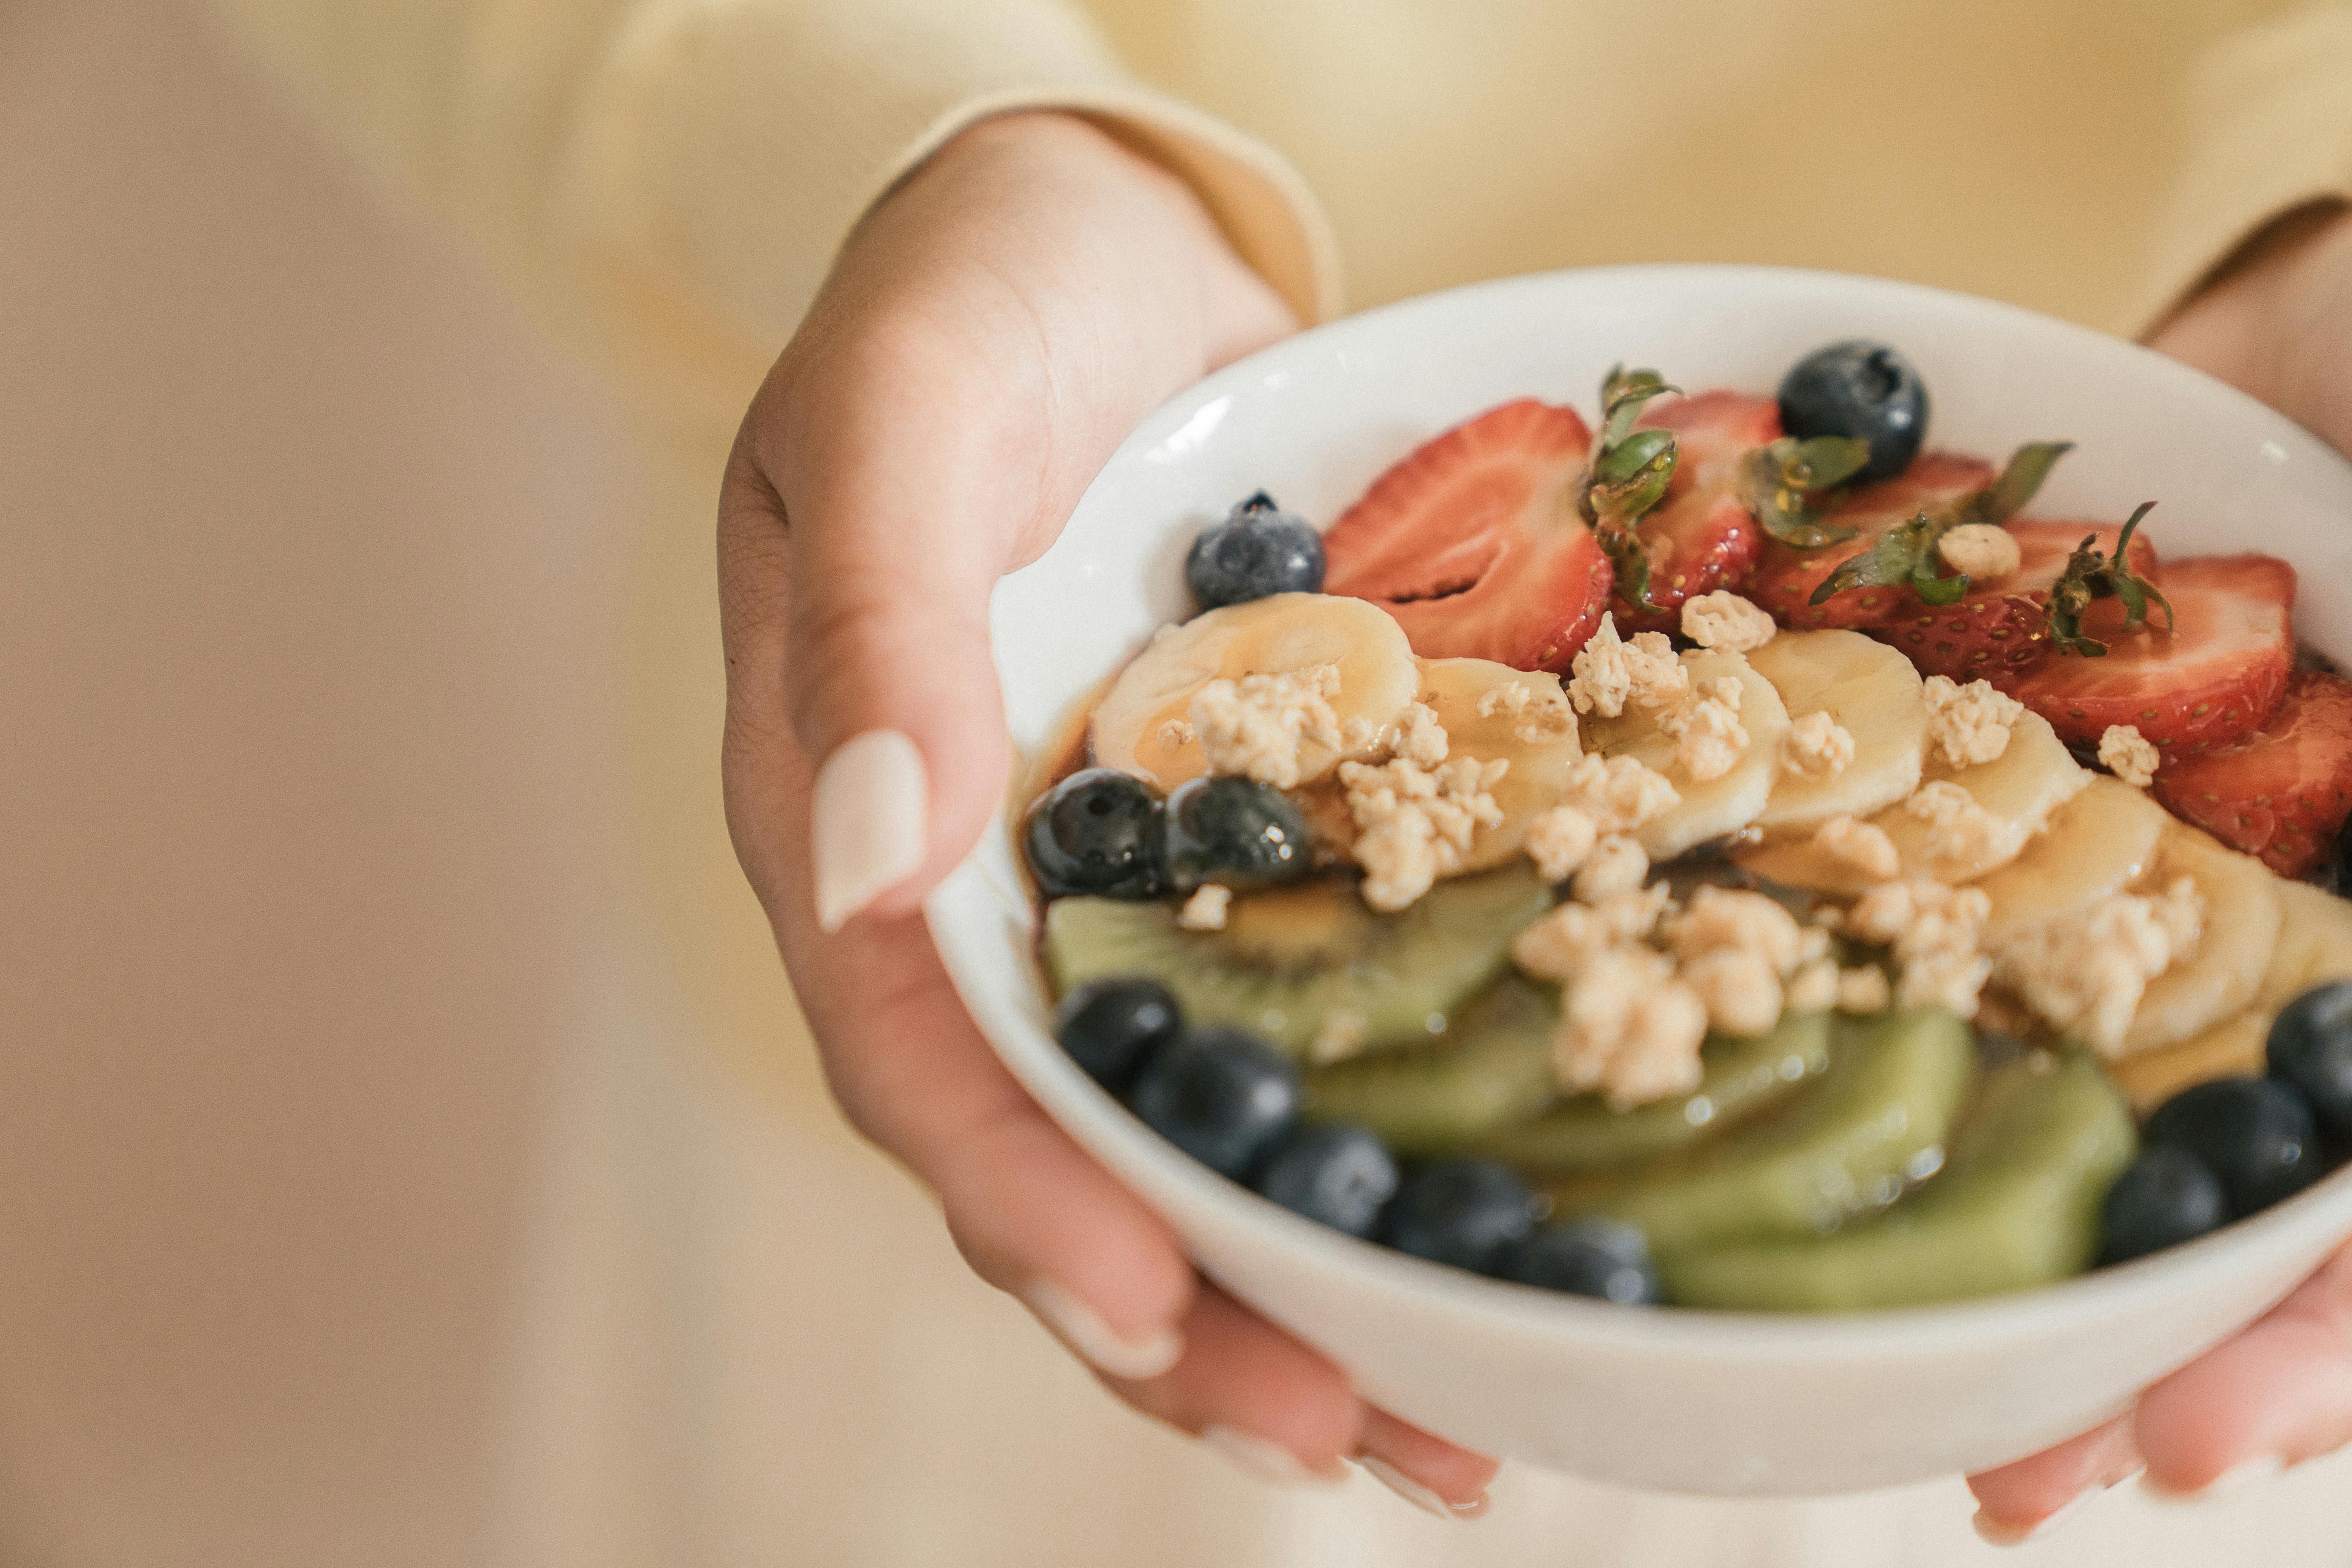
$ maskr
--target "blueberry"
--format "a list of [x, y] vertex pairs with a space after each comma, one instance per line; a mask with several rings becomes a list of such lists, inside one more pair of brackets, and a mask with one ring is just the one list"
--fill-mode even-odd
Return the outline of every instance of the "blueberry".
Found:
[[1303, 518], [1282, 510], [1262, 490], [1234, 507], [1225, 519], [1201, 531], [1185, 560], [1187, 582], [1202, 609], [1255, 600], [1286, 592], [1320, 592], [1325, 574], [1325, 554], [1321, 537]]
[[1226, 1027], [1188, 1028], [1160, 1048], [1143, 1068], [1128, 1096], [1128, 1104], [1138, 1117], [1183, 1152], [1223, 1174], [1239, 1181], [1289, 1129], [1302, 1094], [1297, 1069], [1286, 1057], [1255, 1037]]
[[1787, 373], [1778, 393], [1784, 432], [1801, 439], [1832, 436], [1864, 440], [1870, 446], [1870, 461], [1853, 478], [1859, 483], [1889, 479], [1903, 471], [1919, 449], [1928, 424], [1928, 395], [1916, 371], [1901, 354], [1887, 345], [1860, 339], [1837, 342], [1807, 355]]
[[2340, 1144], [2352, 1145], [2352, 983], [2337, 982], [2305, 993], [2281, 1011], [2268, 1033], [2267, 1054], [2269, 1073], [2300, 1091], [2328, 1134]]
[[1537, 1205], [1527, 1187], [1511, 1169], [1489, 1160], [1459, 1158], [1436, 1161], [1415, 1168], [1406, 1175], [1384, 1218], [1382, 1238], [1391, 1247], [1413, 1256], [1484, 1273], [1495, 1272], [1513, 1247], [1527, 1237], [1533, 1227]]
[[1369, 1236], [1376, 1226], [1381, 1208], [1397, 1190], [1400, 1177], [1396, 1163], [1379, 1138], [1368, 1130], [1352, 1124], [1333, 1122], [1303, 1126], [1292, 1133], [1267, 1159], [1254, 1184], [1264, 1196], [1309, 1219], [1358, 1237]]
[[1167, 890], [1162, 858], [1165, 843], [1163, 801], [1151, 786], [1116, 769], [1092, 768], [1072, 774], [1056, 784], [1032, 805], [1025, 819], [1024, 839], [1027, 858], [1045, 895], [1093, 894], [1138, 899], [1156, 897]]
[[2217, 1079], [2182, 1091], [2158, 1110], [2146, 1126], [2146, 1143], [2179, 1149], [2200, 1160], [2222, 1183], [2233, 1218], [2251, 1215], [2297, 1193], [2321, 1174], [2322, 1160], [2311, 1109], [2295, 1089], [2274, 1079], [2240, 1077]]
[[1656, 1304], [1661, 1299], [1661, 1286], [1643, 1232], [1631, 1224], [1594, 1216], [1587, 1216], [1541, 1227], [1508, 1251], [1502, 1267], [1506, 1276], [1521, 1283], [1628, 1305]]
[[1110, 978], [1082, 984], [1063, 997], [1055, 1014], [1055, 1037], [1073, 1060], [1095, 1080], [1116, 1094], [1129, 1083], [1152, 1052], [1176, 1036], [1181, 1025], [1181, 1011], [1173, 997], [1160, 984], [1145, 978]]
[[2228, 1196], [2219, 1178], [2194, 1156], [2176, 1147], [2156, 1146], [2143, 1152], [2111, 1187], [2103, 1207], [2101, 1263], [2118, 1264], [2193, 1240], [2226, 1224], [2231, 1217]]
[[1167, 801], [1164, 866], [1176, 890], [1187, 893], [1206, 881], [1242, 889], [1295, 880], [1309, 870], [1311, 844], [1307, 825], [1298, 807], [1275, 787], [1238, 776], [1197, 777], [1179, 785]]

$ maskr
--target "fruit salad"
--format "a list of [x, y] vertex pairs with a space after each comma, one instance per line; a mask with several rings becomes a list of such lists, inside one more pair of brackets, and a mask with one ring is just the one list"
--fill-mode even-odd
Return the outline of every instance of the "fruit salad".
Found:
[[2352, 1149], [2352, 906], [2335, 894], [2352, 805], [2352, 686], [2294, 641], [2293, 568], [2266, 554], [2159, 558], [2150, 503], [2120, 519], [2041, 516], [2034, 500], [2067, 443], [2032, 442], [2000, 461], [1930, 447], [1928, 390], [1895, 348], [1848, 341], [1805, 357], [1773, 395], [1677, 388], [1649, 370], [1612, 373], [1591, 424], [1576, 409], [1524, 398], [1485, 412], [1407, 454], [1324, 528], [1255, 493], [1197, 536], [1186, 563], [1199, 613], [1162, 630], [1107, 683], [1020, 822], [1063, 1046], [1078, 1066], [1183, 1153], [1309, 1219], [1428, 1260], [1624, 1305], [1777, 1310], [1861, 1310], [2020, 1290], [2186, 1243], [2300, 1192]]

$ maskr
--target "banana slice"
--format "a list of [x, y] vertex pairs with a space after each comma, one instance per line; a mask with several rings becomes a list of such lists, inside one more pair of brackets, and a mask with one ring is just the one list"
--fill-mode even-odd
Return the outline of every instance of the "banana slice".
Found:
[[2081, 909], [2137, 881], [2154, 863], [2160, 837], [2172, 818], [2144, 793], [2106, 776], [2094, 776], [2085, 787], [2052, 815], [2047, 831], [2033, 838], [2016, 859], [1984, 877], [1979, 883], [1992, 904], [1985, 932], [1986, 946], [1993, 949], [2019, 931]]
[[1777, 774], [1768, 804], [1756, 821], [1770, 838], [1807, 835], [1832, 817], [1843, 815], [1865, 817], [1908, 796], [1920, 782], [1927, 724], [1920, 675], [1900, 651], [1851, 630], [1783, 632], [1747, 655], [1751, 666], [1778, 689], [1792, 722], [1814, 712], [1827, 712], [1854, 741], [1854, 756], [1832, 775], [1811, 776], [1783, 770]]
[[[1957, 848], [1937, 844], [1935, 827], [1903, 803], [1885, 808], [1868, 819], [1885, 831], [1899, 855], [1901, 878], [1928, 878], [1951, 884], [1970, 882], [2013, 861], [2062, 805], [2086, 788], [2095, 776], [2076, 763], [2045, 720], [2029, 710], [2012, 725], [2011, 741], [1999, 760], [1955, 769], [1937, 752], [1925, 758], [1920, 786], [1947, 782], [1958, 784], [1988, 816], [1981, 832], [1967, 836]], [[1748, 871], [1793, 886], [1842, 894], [1860, 894], [1872, 885], [1854, 867], [1802, 840], [1760, 846], [1742, 852], [1736, 858]]]
[[1572, 764], [1581, 756], [1575, 713], [1557, 675], [1519, 670], [1493, 661], [1467, 658], [1418, 661], [1421, 683], [1417, 700], [1431, 708], [1449, 738], [1449, 755], [1508, 760], [1510, 768], [1491, 792], [1505, 818], [1499, 826], [1478, 829], [1461, 869], [1466, 873], [1502, 864], [1522, 853], [1533, 817], [1560, 802]]
[[2143, 1114], [2193, 1085], [2227, 1076], [2259, 1076], [2265, 1070], [2267, 1034], [2277, 1012], [2305, 991], [2329, 981], [2352, 979], [2352, 904], [2305, 883], [2280, 880], [2272, 887], [2283, 914], [2279, 932], [2252, 1005], [2186, 1040], [2106, 1064], [2112, 1078]]
[[[1328, 700], [1343, 733], [1373, 734], [1395, 721], [1419, 688], [1419, 673], [1404, 633], [1393, 618], [1366, 600], [1295, 592], [1213, 610], [1163, 631], [1124, 668], [1095, 710], [1090, 738], [1096, 763], [1138, 775], [1164, 791], [1207, 771], [1202, 749], [1186, 723], [1192, 696], [1212, 679], [1295, 673], [1329, 663], [1339, 669], [1339, 689]], [[1368, 757], [1378, 742], [1370, 741], [1349, 751], [1305, 742], [1299, 751], [1299, 784], [1308, 783], [1330, 772], [1345, 756]]]
[[2158, 846], [2158, 864], [2150, 881], [2158, 888], [2183, 875], [2192, 878], [2206, 904], [2202, 936], [2191, 956], [2150, 982], [2123, 1041], [2122, 1056], [2184, 1042], [2247, 1006], [2263, 988], [2282, 925], [2282, 907], [2277, 880], [2259, 860], [2225, 848], [2204, 832], [2168, 821]]
[[1586, 747], [1608, 756], [1630, 755], [1668, 778], [1680, 795], [1680, 804], [1635, 835], [1653, 863], [1662, 862], [1703, 843], [1737, 833], [1753, 822], [1770, 796], [1790, 719], [1779, 692], [1743, 656], [1728, 651], [1692, 650], [1680, 655], [1694, 683], [1736, 678], [1743, 691], [1738, 719], [1749, 742], [1729, 771], [1713, 779], [1696, 782], [1675, 761], [1678, 742], [1659, 730], [1659, 711], [1628, 703], [1621, 717], [1587, 719]]

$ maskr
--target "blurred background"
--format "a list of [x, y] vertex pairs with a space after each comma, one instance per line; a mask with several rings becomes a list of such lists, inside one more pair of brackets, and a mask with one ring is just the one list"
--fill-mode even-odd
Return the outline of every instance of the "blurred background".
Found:
[[[347, 160], [194, 0], [0, 0], [0, 1560], [9, 1564], [1276, 1564], [1691, 1560], [1727, 1529], [1752, 1533], [1768, 1561], [1985, 1562], [1957, 1481], [1857, 1502], [1773, 1507], [1650, 1500], [1507, 1469], [1492, 1521], [1466, 1530], [1419, 1517], [1367, 1480], [1304, 1500], [1268, 1492], [1113, 1405], [1013, 1305], [970, 1279], [913, 1184], [848, 1138], [824, 1100], [762, 922], [733, 865], [718, 807], [719, 671], [709, 527], [718, 468], [540, 338], [465, 249]], [[2347, 1563], [2342, 1460], [2242, 1502], [2167, 1512], [2119, 1495], [2095, 1527], [2005, 1562]]]

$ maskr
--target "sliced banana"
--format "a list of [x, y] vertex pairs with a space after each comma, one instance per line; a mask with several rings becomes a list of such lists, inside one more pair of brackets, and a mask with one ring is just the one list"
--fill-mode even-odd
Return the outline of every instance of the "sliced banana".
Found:
[[[1953, 846], [1939, 844], [1935, 826], [1903, 803], [1886, 807], [1867, 819], [1885, 832], [1901, 858], [1900, 876], [1958, 884], [1970, 882], [2012, 861], [2051, 821], [2053, 812], [2088, 786], [2094, 775], [2075, 763], [2046, 721], [2029, 710], [2015, 722], [2002, 756], [1990, 763], [1954, 768], [1937, 752], [1926, 756], [1919, 787], [1939, 783], [1957, 784], [1988, 819]], [[1873, 884], [1853, 866], [1805, 840], [1767, 844], [1739, 852], [1738, 862], [1748, 871], [1793, 886], [1842, 894], [1860, 894]]]
[[1790, 719], [1778, 690], [1741, 655], [1727, 651], [1692, 650], [1680, 655], [1694, 685], [1723, 679], [1738, 679], [1742, 692], [1738, 718], [1749, 741], [1729, 771], [1706, 782], [1693, 779], [1675, 760], [1679, 742], [1659, 730], [1660, 711], [1628, 703], [1620, 718], [1588, 717], [1585, 746], [1608, 756], [1630, 755], [1669, 779], [1680, 795], [1679, 805], [1635, 834], [1652, 862], [1662, 862], [1703, 843], [1736, 834], [1754, 821], [1770, 796]]
[[1421, 683], [1417, 700], [1433, 710], [1448, 737], [1450, 756], [1508, 760], [1509, 769], [1490, 792], [1505, 817], [1499, 826], [1478, 828], [1461, 869], [1466, 873], [1499, 865], [1523, 852], [1532, 818], [1559, 803], [1571, 768], [1581, 754], [1575, 713], [1558, 677], [1473, 658], [1419, 661]]
[[[1361, 599], [1300, 593], [1281, 595], [1206, 612], [1185, 624], [1166, 628], [1124, 668], [1095, 710], [1090, 738], [1096, 763], [1136, 774], [1165, 791], [1207, 770], [1202, 750], [1187, 720], [1193, 694], [1213, 679], [1296, 673], [1327, 664], [1338, 667], [1339, 685], [1329, 701], [1343, 734], [1373, 735], [1395, 721], [1413, 697], [1421, 679], [1405, 633], [1388, 613]], [[1299, 750], [1299, 784], [1320, 778], [1346, 757], [1369, 757], [1379, 742], [1370, 740], [1358, 747], [1336, 749], [1308, 741]]]
[[2258, 859], [2227, 849], [2205, 833], [2176, 822], [2166, 823], [2150, 883], [2160, 888], [2183, 874], [2192, 879], [2205, 904], [2203, 932], [2192, 955], [2150, 982], [2123, 1041], [2122, 1055], [2127, 1056], [2187, 1040], [2246, 1007], [2263, 988], [2281, 929], [2282, 910], [2278, 881]]
[[2144, 1115], [2188, 1088], [2222, 1077], [2261, 1075], [2264, 1070], [2269, 1016], [2251, 1008], [2239, 1013], [2184, 1041], [2104, 1064], [2111, 1079], [2124, 1092], [2137, 1111]]
[[1920, 783], [1927, 721], [1920, 676], [1905, 655], [1856, 631], [1830, 629], [1783, 633], [1747, 655], [1750, 664], [1779, 691], [1792, 722], [1814, 712], [1826, 712], [1853, 738], [1854, 757], [1834, 774], [1812, 776], [1784, 770], [1778, 773], [1765, 808], [1756, 821], [1770, 838], [1800, 837], [1838, 815], [1865, 817], [1908, 796]]
[[2154, 863], [2159, 840], [2171, 817], [2145, 793], [2106, 776], [2094, 776], [2083, 790], [2052, 814], [2047, 830], [2032, 839], [2016, 859], [1987, 875], [1978, 884], [1990, 899], [1990, 914], [1985, 929], [1985, 944], [1991, 949], [2024, 929], [2078, 910], [2136, 882]]

